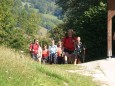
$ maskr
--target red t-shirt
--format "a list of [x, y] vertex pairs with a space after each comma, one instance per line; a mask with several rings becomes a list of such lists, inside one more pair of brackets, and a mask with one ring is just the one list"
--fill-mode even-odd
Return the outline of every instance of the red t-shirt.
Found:
[[49, 52], [48, 49], [44, 49], [46, 50], [42, 50], [42, 58], [45, 58], [49, 56]]
[[39, 45], [37, 44], [33, 44], [32, 48], [34, 48], [32, 50], [34, 54], [38, 54]]
[[76, 37], [64, 37], [63, 42], [62, 40], [63, 44], [63, 47], [69, 50], [72, 50], [72, 52], [75, 48], [74, 42], [76, 41]]

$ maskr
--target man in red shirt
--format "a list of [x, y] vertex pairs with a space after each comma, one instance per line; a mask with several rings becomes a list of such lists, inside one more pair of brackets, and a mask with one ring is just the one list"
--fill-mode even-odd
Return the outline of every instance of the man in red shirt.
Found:
[[38, 52], [40, 45], [39, 47], [39, 43], [38, 40], [34, 39], [34, 43], [30, 45], [30, 50], [32, 54], [32, 58], [36, 61], [38, 60]]
[[65, 58], [65, 63], [73, 63], [73, 62], [75, 58], [74, 53], [73, 55], [75, 48], [76, 37], [73, 36], [73, 30], [71, 29], [69, 29], [67, 34], [68, 35], [64, 37], [62, 41], [64, 54]]

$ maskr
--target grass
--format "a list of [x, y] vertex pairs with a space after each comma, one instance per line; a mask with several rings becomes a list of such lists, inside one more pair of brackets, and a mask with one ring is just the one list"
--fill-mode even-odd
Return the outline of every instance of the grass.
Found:
[[0, 47], [0, 86], [97, 86], [96, 83], [92, 82], [92, 81], [91, 77], [88, 77], [80, 75], [76, 73], [69, 73], [66, 71], [64, 70], [73, 69], [75, 70], [79, 68], [78, 67], [73, 65], [45, 65], [41, 64], [41, 65], [37, 62], [32, 61], [28, 56], [25, 56], [19, 53], [14, 51], [15, 50], [4, 48], [6, 47]]

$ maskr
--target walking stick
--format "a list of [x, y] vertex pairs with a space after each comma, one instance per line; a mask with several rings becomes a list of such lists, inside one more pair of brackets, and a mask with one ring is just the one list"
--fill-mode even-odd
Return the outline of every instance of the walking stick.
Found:
[[83, 51], [83, 64], [85, 61], [85, 50], [86, 50], [84, 46]]

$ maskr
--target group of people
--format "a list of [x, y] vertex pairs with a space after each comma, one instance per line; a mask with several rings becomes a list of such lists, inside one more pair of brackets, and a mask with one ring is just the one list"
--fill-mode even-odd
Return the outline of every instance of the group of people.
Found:
[[41, 62], [45, 64], [46, 63], [48, 63], [53, 64], [51, 63], [58, 64], [56, 63], [61, 64], [75, 64], [83, 62], [85, 60], [81, 57], [84, 57], [81, 55], [84, 55], [85, 48], [82, 43], [81, 40], [81, 39], [82, 38], [73, 36], [73, 32], [74, 33], [72, 29], [69, 29], [67, 35], [61, 40], [59, 40], [57, 45], [55, 44], [55, 40], [51, 40], [51, 44], [50, 46], [44, 45], [43, 44], [43, 49], [40, 45], [38, 40], [36, 39], [35, 38], [34, 43], [30, 44], [29, 51], [30, 49], [31, 56], [33, 60], [38, 61], [39, 61], [40, 64]]

